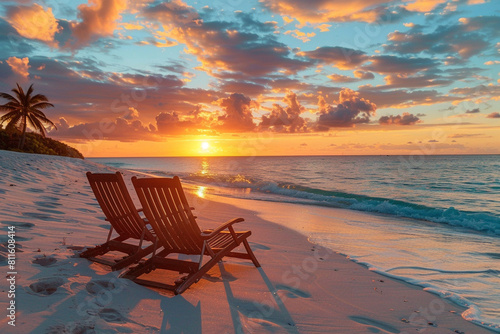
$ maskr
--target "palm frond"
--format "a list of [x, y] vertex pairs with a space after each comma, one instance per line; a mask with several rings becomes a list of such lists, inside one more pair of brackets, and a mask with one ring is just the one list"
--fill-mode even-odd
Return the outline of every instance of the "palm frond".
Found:
[[36, 95], [30, 98], [30, 100], [32, 104], [34, 104], [40, 102], [48, 102], [48, 98], [45, 95], [39, 94]]
[[41, 121], [37, 118], [32, 115], [28, 115], [28, 117], [27, 117], [29, 122], [28, 123], [34, 127], [34, 129], [38, 131], [44, 138], [46, 130]]
[[12, 102], [19, 102], [18, 99], [10, 94], [6, 93], [0, 93], [0, 97], [4, 99], [8, 100]]
[[0, 122], [2, 122], [2, 123], [6, 120], [8, 120], [14, 117], [15, 116], [19, 116], [20, 118], [21, 114], [15, 110], [13, 111], [11, 111], [1, 117], [0, 118]]
[[44, 109], [49, 107], [53, 107], [55, 106], [51, 103], [47, 102], [41, 102], [34, 104], [30, 107], [33, 109]]
[[7, 121], [8, 122], [7, 126], [16, 126], [19, 122], [21, 118], [21, 114], [15, 113], [8, 113], [0, 118], [0, 123], [2, 124]]
[[15, 88], [11, 90], [17, 95], [17, 97], [18, 101], [23, 104], [25, 95], [23, 90], [18, 83], [16, 83], [17, 87], [17, 89]]

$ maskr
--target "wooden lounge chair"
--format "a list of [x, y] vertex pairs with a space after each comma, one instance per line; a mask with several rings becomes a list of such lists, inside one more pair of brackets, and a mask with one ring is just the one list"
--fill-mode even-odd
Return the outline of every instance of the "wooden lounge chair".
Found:
[[[94, 174], [88, 171], [87, 175], [90, 185], [101, 208], [111, 226], [106, 242], [99, 246], [87, 250], [81, 253], [80, 256], [96, 262], [111, 266], [111, 270], [118, 270], [137, 262], [145, 256], [153, 252], [156, 238], [151, 230], [147, 228], [145, 221], [138, 213], [142, 210], [137, 210], [128, 191], [121, 173], [118, 172], [114, 174], [110, 173]], [[120, 260], [112, 261], [96, 257], [102, 255], [111, 251], [118, 251], [128, 255]], [[134, 244], [126, 243], [126, 239], [136, 239], [140, 242]], [[141, 248], [145, 240], [154, 243], [145, 248]], [[117, 232], [118, 236], [111, 240], [113, 231]]]
[[[132, 181], [144, 210], [145, 215], [156, 234], [158, 242], [158, 247], [151, 258], [124, 273], [122, 277], [130, 279], [140, 284], [173, 290], [175, 294], [180, 294], [197, 281], [211, 268], [225, 256], [250, 259], [256, 267], [261, 267], [248, 244], [247, 238], [251, 235], [251, 231], [235, 232], [232, 225], [243, 221], [245, 219], [239, 218], [232, 219], [215, 229], [202, 232], [197, 224], [192, 212], [194, 208], [190, 208], [178, 177], [170, 178], [146, 178], [138, 179], [133, 176]], [[138, 278], [143, 274], [148, 273], [157, 268], [189, 274], [173, 284], [169, 284]], [[173, 253], [199, 256], [199, 262], [167, 258], [168, 255]], [[242, 243], [247, 253], [234, 252], [232, 251]], [[211, 257], [204, 265], [203, 263], [204, 254]], [[160, 252], [155, 254], [161, 248]]]

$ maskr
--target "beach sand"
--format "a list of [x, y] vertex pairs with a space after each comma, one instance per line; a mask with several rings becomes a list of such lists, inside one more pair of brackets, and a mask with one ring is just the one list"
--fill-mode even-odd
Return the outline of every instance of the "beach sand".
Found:
[[[246, 200], [228, 200], [214, 196], [199, 197], [192, 193], [188, 195], [202, 228], [211, 228], [233, 217], [243, 217], [246, 221], [235, 226], [240, 230], [251, 230], [250, 244], [262, 266], [259, 270], [249, 261], [227, 258], [181, 295], [174, 296], [171, 292], [147, 288], [118, 277], [121, 272], [111, 272], [108, 268], [77, 256], [83, 247], [105, 242], [109, 227], [86, 181], [85, 172], [114, 172], [114, 169], [83, 160], [0, 151], [0, 163], [2, 174], [0, 181], [0, 217], [1, 229], [0, 268], [5, 279], [0, 281], [0, 297], [3, 313], [0, 322], [0, 333], [475, 333], [492, 333], [488, 330], [462, 319], [464, 309], [412, 285], [377, 274], [331, 250], [312, 244], [302, 235], [272, 221], [274, 217], [279, 220], [280, 212], [270, 212], [270, 205]], [[15, 227], [16, 255], [14, 269], [7, 266], [9, 227]], [[300, 206], [281, 204], [280, 210], [286, 210], [284, 217], [300, 216]], [[10, 271], [15, 272], [15, 298], [8, 279]], [[11, 311], [6, 309], [15, 300], [15, 323], [8, 316]], [[131, 193], [135, 196], [129, 181], [135, 173], [123, 171]], [[173, 279], [159, 271], [152, 274], [156, 279]], [[346, 215], [346, 210], [338, 210], [339, 215]]]

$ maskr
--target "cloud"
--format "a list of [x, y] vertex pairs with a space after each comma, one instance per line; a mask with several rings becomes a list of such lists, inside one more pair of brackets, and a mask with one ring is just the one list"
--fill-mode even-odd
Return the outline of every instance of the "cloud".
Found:
[[177, 112], [162, 112], [156, 116], [156, 122], [159, 133], [165, 135], [177, 135], [193, 133], [197, 133], [209, 130], [210, 125], [213, 121], [212, 116], [202, 116], [203, 112], [200, 106], [199, 106], [187, 115], [180, 116]]
[[220, 99], [216, 102], [223, 108], [224, 114], [218, 117], [218, 124], [216, 128], [224, 132], [241, 132], [254, 130], [256, 126], [253, 121], [252, 109], [257, 106], [255, 102], [245, 95], [238, 93], [232, 93], [229, 97]]
[[454, 94], [461, 97], [465, 100], [469, 100], [484, 101], [484, 99], [491, 99], [496, 100], [500, 94], [500, 85], [478, 85], [476, 86], [471, 86], [460, 88], [454, 88], [449, 91], [450, 94]]
[[404, 89], [396, 89], [386, 90], [385, 87], [376, 87], [369, 85], [366, 85], [359, 87], [358, 91], [366, 98], [376, 104], [378, 108], [402, 108], [420, 105], [428, 105], [446, 102], [453, 102], [459, 100], [463, 100], [464, 98], [453, 96], [440, 94], [437, 90], [415, 90], [411, 91]]
[[386, 84], [385, 89], [390, 88], [397, 88], [401, 87], [412, 88], [431, 87], [438, 86], [446, 86], [451, 84], [454, 82], [451, 78], [441, 77], [433, 73], [426, 72], [424, 74], [418, 75], [391, 74], [384, 77]]
[[473, 108], [475, 109], [467, 110], [466, 113], [469, 114], [480, 113], [480, 109], [478, 108]]
[[288, 92], [282, 101], [286, 103], [287, 107], [283, 107], [277, 104], [273, 104], [271, 114], [262, 116], [262, 120], [259, 125], [259, 129], [264, 130], [270, 130], [278, 132], [286, 132], [288, 133], [303, 132], [307, 131], [306, 121], [299, 115], [307, 110], [300, 104], [295, 93], [291, 92]]
[[[185, 120], [184, 115], [190, 115], [197, 104], [209, 105], [226, 95], [214, 90], [197, 88], [187, 88], [177, 76], [144, 72], [133, 74], [105, 72], [100, 69], [105, 63], [99, 62], [86, 58], [81, 58], [77, 61], [70, 57], [57, 60], [41, 56], [29, 57], [29, 71], [37, 92], [44, 94], [57, 107], [51, 109], [49, 118], [56, 119], [63, 117], [73, 125], [91, 123], [104, 119], [114, 120], [118, 118], [130, 119], [132, 115], [131, 108], [138, 110], [140, 114], [140, 119], [146, 124], [155, 124], [155, 118], [160, 111], [176, 111], [181, 119]], [[4, 62], [0, 67], [0, 74], [4, 74], [5, 80], [0, 81], [0, 91], [9, 91], [16, 82], [15, 78], [9, 65]]]
[[421, 52], [425, 52], [431, 54], [444, 54], [451, 57], [458, 56], [462, 59], [467, 59], [482, 52], [493, 45], [490, 41], [497, 39], [500, 35], [500, 23], [497, 16], [482, 16], [478, 17], [460, 19], [458, 23], [450, 25], [439, 25], [433, 32], [427, 33], [423, 33], [424, 27], [420, 25], [414, 25], [406, 32], [395, 31], [388, 35], [388, 43], [383, 47], [387, 51], [402, 54], [417, 54]]
[[188, 128], [192, 127], [192, 123], [188, 121], [183, 121], [185, 122], [179, 120], [179, 115], [175, 112], [162, 112], [156, 116], [156, 121], [157, 127], [159, 132], [163, 134], [172, 135], [185, 134]]
[[320, 47], [312, 51], [302, 51], [297, 53], [298, 56], [306, 57], [320, 63], [327, 64], [331, 64], [340, 69], [344, 70], [356, 68], [360, 65], [368, 60], [369, 58], [365, 53], [361, 51], [343, 47], [336, 46], [334, 47]]
[[403, 7], [408, 10], [414, 12], [420, 12], [425, 13], [430, 12], [438, 6], [448, 1], [446, 0], [416, 0], [412, 2], [407, 4], [406, 3]]
[[[161, 28], [153, 33], [168, 36], [169, 39], [185, 45], [185, 52], [196, 57], [201, 64], [197, 69], [202, 70], [216, 77], [238, 79], [243, 77], [267, 75], [281, 70], [289, 74], [295, 73], [310, 66], [310, 62], [292, 58], [290, 48], [286, 45], [277, 41], [273, 33], [269, 32], [269, 24], [259, 22], [246, 15], [239, 15], [241, 22], [213, 21], [205, 21], [195, 9], [179, 0], [174, 0], [170, 2], [153, 3], [142, 12], [147, 19], [161, 23]], [[251, 21], [250, 26], [245, 26], [245, 22]], [[255, 29], [257, 24], [261, 29]]]
[[69, 140], [83, 140], [87, 141], [102, 140], [116, 140], [124, 142], [131, 142], [139, 140], [154, 140], [154, 134], [155, 130], [154, 126], [146, 126], [138, 119], [127, 120], [121, 117], [114, 119], [105, 119], [95, 122], [82, 123], [70, 125], [65, 118], [60, 118], [56, 124], [57, 128], [49, 131], [51, 137]]
[[448, 138], [467, 138], [476, 137], [480, 137], [485, 136], [482, 134], [451, 134], [453, 135], [449, 135]]
[[381, 56], [374, 56], [370, 58], [370, 64], [364, 66], [364, 70], [365, 69], [378, 73], [390, 74], [395, 73], [402, 75], [407, 75], [416, 73], [424, 70], [428, 70], [434, 68], [438, 65], [438, 62], [435, 60], [427, 58], [410, 58], [393, 56], [387, 55]]
[[332, 74], [327, 76], [330, 79], [335, 82], [345, 82], [343, 83], [354, 82], [359, 81], [359, 79], [350, 77], [348, 76], [336, 74]]
[[268, 88], [264, 85], [255, 83], [240, 81], [230, 80], [226, 80], [220, 85], [219, 90], [228, 93], [245, 92], [246, 95], [251, 96], [257, 96], [266, 92]]
[[11, 67], [12, 71], [20, 76], [24, 79], [27, 79], [29, 75], [28, 69], [30, 68], [29, 62], [29, 58], [27, 57], [21, 58], [13, 57], [9, 57], [6, 61], [7, 64]]
[[281, 15], [285, 15], [294, 18], [302, 24], [311, 23], [321, 24], [327, 22], [342, 22], [351, 21], [374, 22], [386, 11], [384, 5], [390, 4], [389, 0], [344, 1], [342, 0], [312, 0], [308, 1], [298, 0], [261, 0], [261, 3], [270, 10]]
[[394, 115], [386, 116], [382, 116], [379, 120], [379, 124], [384, 125], [413, 125], [422, 121], [416, 116], [407, 112], [405, 112], [401, 115], [393, 116]]
[[88, 4], [82, 4], [78, 6], [78, 16], [80, 22], [71, 22], [71, 28], [73, 35], [69, 46], [72, 48], [79, 48], [87, 45], [101, 37], [113, 35], [112, 34], [118, 27], [117, 21], [121, 18], [120, 13], [127, 8], [127, 4], [126, 0], [89, 0]]
[[494, 112], [489, 114], [485, 117], [490, 118], [500, 118], [500, 113], [498, 112]]
[[36, 3], [30, 6], [26, 6], [10, 7], [7, 11], [7, 20], [16, 31], [20, 35], [25, 38], [39, 40], [47, 43], [50, 45], [56, 45], [54, 38], [55, 34], [59, 32], [60, 28], [57, 21], [54, 16], [50, 7], [46, 9]]
[[373, 73], [359, 70], [356, 70], [353, 72], [355, 77], [359, 79], [365, 80], [369, 80], [374, 79], [374, 75]]
[[319, 95], [319, 102], [318, 102], [320, 113], [318, 120], [318, 125], [326, 127], [352, 127], [356, 125], [354, 124], [367, 123], [370, 121], [370, 116], [374, 115], [377, 108], [375, 104], [358, 96], [361, 94], [350, 89], [343, 89], [339, 95], [339, 101], [336, 107], [327, 104], [323, 97]]
[[313, 32], [309, 32], [307, 33], [296, 29], [294, 30], [289, 30], [285, 32], [284, 31], [284, 35], [290, 35], [295, 38], [300, 40], [305, 43], [306, 42], [310, 41], [310, 38], [315, 36], [317, 34]]

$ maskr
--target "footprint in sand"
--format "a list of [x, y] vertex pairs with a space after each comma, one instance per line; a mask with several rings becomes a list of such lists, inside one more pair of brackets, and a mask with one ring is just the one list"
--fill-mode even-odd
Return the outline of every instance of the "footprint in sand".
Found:
[[276, 285], [276, 289], [286, 291], [286, 296], [289, 298], [295, 298], [299, 297], [304, 298], [310, 298], [311, 296], [308, 292], [288, 286], [284, 285]]
[[4, 224], [8, 226], [16, 226], [14, 227], [19, 228], [26, 229], [31, 228], [35, 226], [35, 224], [26, 222], [10, 221], [1, 221], [0, 223]]
[[35, 212], [26, 212], [21, 214], [24, 216], [28, 216], [27, 217], [39, 219], [44, 221], [61, 222], [61, 220], [52, 216], [41, 213]]
[[39, 198], [50, 202], [52, 203], [56, 201], [60, 201], [60, 198], [59, 197], [47, 196], [40, 196]]
[[91, 294], [97, 294], [106, 290], [110, 291], [111, 290], [115, 289], [115, 285], [111, 282], [106, 280], [96, 280], [89, 282], [86, 286], [86, 290]]
[[43, 193], [44, 191], [43, 189], [35, 188], [30, 188], [26, 189], [27, 192], [34, 193]]
[[98, 212], [90, 209], [82, 208], [78, 208], [75, 210], [85, 213], [95, 213]]
[[57, 261], [58, 260], [51, 256], [47, 256], [43, 255], [44, 256], [36, 257], [32, 262], [33, 264], [37, 264], [42, 266], [44, 267], [49, 266], [57, 262]]
[[126, 321], [126, 320], [117, 310], [110, 308], [105, 308], [100, 311], [99, 312], [99, 317], [106, 321], [107, 322], [118, 323], [122, 323]]
[[26, 184], [34, 181], [36, 182], [37, 181], [41, 181], [37, 179], [33, 180], [31, 178], [28, 182], [25, 178], [17, 176], [13, 176], [13, 178], [12, 179], [18, 183], [22, 184]]
[[64, 284], [64, 280], [62, 278], [58, 277], [54, 277], [50, 278], [46, 278], [40, 279], [36, 282], [31, 284], [29, 287], [33, 292], [39, 295], [44, 295], [46, 296], [51, 295], [57, 291], [58, 287], [62, 286]]
[[71, 323], [66, 325], [64, 324], [55, 325], [48, 328], [45, 333], [48, 334], [94, 334], [97, 332], [93, 329], [93, 325], [85, 325], [77, 323]]
[[390, 325], [383, 322], [379, 321], [369, 318], [361, 316], [350, 316], [349, 318], [354, 321], [361, 324], [366, 325], [368, 326], [368, 330], [374, 333], [400, 333], [400, 331]]
[[57, 210], [50, 209], [46, 209], [40, 208], [42, 209], [37, 209], [38, 211], [48, 213], [54, 214], [61, 215], [65, 214], [65, 212]]
[[37, 206], [39, 206], [45, 208], [52, 208], [54, 209], [62, 205], [63, 204], [56, 202], [58, 201], [34, 201], [36, 202], [32, 202]]

